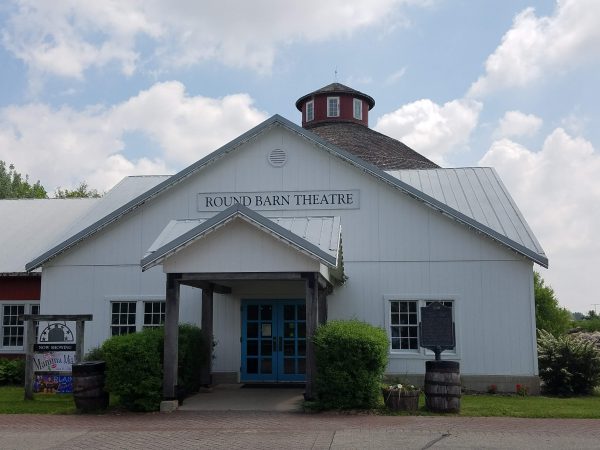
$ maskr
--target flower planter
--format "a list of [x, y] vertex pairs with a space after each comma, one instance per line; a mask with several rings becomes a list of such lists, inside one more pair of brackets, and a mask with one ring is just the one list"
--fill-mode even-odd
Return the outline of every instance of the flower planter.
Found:
[[419, 390], [410, 391], [406, 391], [395, 389], [382, 389], [382, 392], [386, 407], [392, 410], [401, 411], [416, 411], [418, 407], [420, 392]]

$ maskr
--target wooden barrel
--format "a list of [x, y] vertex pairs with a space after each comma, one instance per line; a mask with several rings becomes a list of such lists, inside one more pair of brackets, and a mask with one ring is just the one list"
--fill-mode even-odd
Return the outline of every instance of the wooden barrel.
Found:
[[451, 413], [458, 413], [460, 409], [461, 388], [459, 363], [452, 361], [426, 361], [426, 369], [424, 389], [425, 393], [426, 407], [429, 411]]
[[106, 365], [104, 361], [90, 361], [72, 365], [72, 371], [73, 395], [77, 409], [85, 412], [106, 409], [108, 405], [109, 399], [108, 393], [104, 391], [105, 377], [105, 369]]

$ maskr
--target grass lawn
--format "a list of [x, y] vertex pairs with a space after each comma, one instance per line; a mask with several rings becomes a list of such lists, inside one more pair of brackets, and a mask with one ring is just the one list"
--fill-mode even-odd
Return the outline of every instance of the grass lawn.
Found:
[[[600, 419], [600, 394], [597, 389], [595, 396], [563, 398], [558, 397], [503, 395], [475, 394], [464, 394], [461, 399], [461, 412], [457, 416], [486, 417], [484, 416], [497, 417], [544, 418], [585, 418]], [[420, 395], [419, 410], [410, 415], [437, 415], [426, 410], [424, 395]], [[407, 415], [407, 412], [394, 412], [391, 414]], [[384, 413], [390, 413], [387, 409], [383, 408]]]
[[76, 409], [74, 403], [72, 394], [34, 394], [34, 401], [24, 401], [24, 388], [21, 386], [2, 386], [0, 389], [0, 414], [68, 414], [75, 413]]

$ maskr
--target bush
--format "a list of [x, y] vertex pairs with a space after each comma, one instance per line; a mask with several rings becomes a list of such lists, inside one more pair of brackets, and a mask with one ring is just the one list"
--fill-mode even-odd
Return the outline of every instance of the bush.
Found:
[[163, 329], [151, 328], [141, 332], [112, 337], [103, 343], [101, 349], [102, 355], [107, 364], [106, 377], [106, 391], [118, 395], [121, 403], [128, 409], [136, 411], [153, 411], [159, 408], [162, 397], [162, 373]]
[[[151, 411], [159, 408], [162, 397], [163, 355], [164, 336], [162, 328], [153, 328], [137, 333], [111, 337], [99, 348], [92, 349], [86, 356], [85, 360], [105, 360], [107, 364], [106, 381], [106, 390], [119, 396], [122, 406], [135, 411]], [[178, 363], [178, 387], [184, 392], [196, 392], [200, 386], [200, 370], [208, 361], [211, 354], [208, 343], [200, 328], [188, 324], [179, 326]]]
[[100, 361], [104, 360], [104, 358], [101, 347], [95, 347], [91, 349], [90, 350], [90, 351], [84, 355], [83, 360], [86, 361]]
[[539, 334], [538, 341], [538, 353], [540, 378], [544, 383], [544, 392], [555, 395], [567, 396], [576, 395], [589, 395], [593, 393], [594, 389], [600, 382], [600, 352], [592, 342], [586, 341], [569, 336], [560, 336], [556, 337], [544, 330], [538, 330]]
[[12, 360], [6, 359], [0, 359], [0, 385], [24, 385], [25, 361], [22, 359], [16, 359]]
[[388, 361], [388, 355], [389, 343], [386, 332], [382, 329], [357, 320], [349, 321], [331, 321], [317, 329], [313, 341], [315, 345], [317, 367], [316, 388], [320, 407], [326, 409], [333, 409], [371, 408], [377, 406], [381, 397], [380, 383]]
[[179, 325], [178, 360], [178, 385], [186, 392], [197, 392], [200, 387], [200, 372], [203, 366], [207, 365], [212, 355], [212, 348], [208, 348], [210, 340], [206, 338], [201, 329], [195, 326], [187, 324]]

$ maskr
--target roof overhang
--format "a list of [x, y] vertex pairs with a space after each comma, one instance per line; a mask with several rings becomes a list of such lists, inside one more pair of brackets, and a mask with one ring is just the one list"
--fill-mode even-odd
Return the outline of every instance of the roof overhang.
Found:
[[172, 222], [162, 231], [150, 248], [147, 255], [139, 262], [143, 271], [164, 263], [169, 259], [189, 246], [238, 219], [242, 220], [253, 227], [281, 242], [321, 264], [335, 274], [340, 265], [341, 253], [340, 225], [337, 220], [337, 230], [333, 227], [333, 232], [338, 234], [334, 248], [324, 249], [268, 218], [240, 204], [236, 204], [206, 220], [198, 219], [194, 227], [194, 221], [184, 221], [188, 224], [178, 228], [185, 231], [180, 235]]

